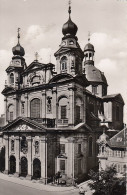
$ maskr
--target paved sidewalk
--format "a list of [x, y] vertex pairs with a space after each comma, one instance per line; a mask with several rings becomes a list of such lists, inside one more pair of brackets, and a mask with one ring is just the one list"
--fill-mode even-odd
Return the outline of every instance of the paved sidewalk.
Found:
[[79, 189], [72, 186], [71, 187], [67, 187], [53, 186], [49, 185], [51, 184], [45, 185], [41, 183], [38, 182], [40, 181], [30, 180], [26, 180], [25, 178], [19, 177], [15, 177], [11, 175], [7, 175], [2, 173], [0, 173], [0, 179], [4, 180], [18, 184], [26, 186], [32, 188], [45, 191], [53, 191], [51, 192], [56, 191], [57, 193], [57, 191], [61, 192], [70, 191], [76, 190], [75, 191], [79, 192]]

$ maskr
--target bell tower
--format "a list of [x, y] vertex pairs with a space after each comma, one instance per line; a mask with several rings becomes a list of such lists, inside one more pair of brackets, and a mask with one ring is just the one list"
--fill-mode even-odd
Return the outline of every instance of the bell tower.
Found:
[[9, 86], [15, 88], [19, 88], [20, 84], [22, 83], [22, 79], [21, 74], [26, 67], [25, 59], [23, 57], [25, 54], [24, 48], [20, 45], [20, 28], [18, 28], [18, 32], [17, 39], [18, 37], [18, 42], [16, 46], [12, 48], [13, 55], [12, 60], [10, 63], [9, 67], [6, 70], [8, 78], [7, 82], [7, 86]]
[[78, 28], [76, 24], [72, 22], [71, 17], [71, 9], [70, 0], [69, 2], [69, 10], [68, 8], [69, 17], [68, 21], [64, 24], [62, 28], [62, 32], [64, 36], [62, 39], [59, 50], [54, 54], [56, 58], [57, 62], [57, 74], [61, 74], [66, 73], [73, 75], [73, 76], [78, 74], [82, 74], [82, 63], [84, 56], [84, 54], [80, 47], [78, 43], [78, 39], [76, 35]]

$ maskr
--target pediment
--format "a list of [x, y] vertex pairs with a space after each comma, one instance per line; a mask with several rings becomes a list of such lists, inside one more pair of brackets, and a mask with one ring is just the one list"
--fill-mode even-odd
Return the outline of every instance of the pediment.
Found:
[[62, 54], [70, 51], [71, 50], [73, 49], [67, 48], [61, 48], [53, 55], [57, 56], [58, 54]]
[[33, 62], [28, 66], [24, 72], [25, 73], [33, 70], [33, 71], [37, 69], [42, 69], [45, 65], [46, 64], [42, 64], [38, 62], [35, 61]]
[[30, 119], [21, 117], [19, 117], [13, 121], [5, 126], [4, 128], [3, 126], [3, 132], [45, 132], [46, 130], [46, 128], [38, 123]]
[[58, 82], [66, 81], [74, 78], [72, 75], [65, 73], [61, 73], [63, 74], [59, 74], [53, 77], [49, 82], [49, 83]]

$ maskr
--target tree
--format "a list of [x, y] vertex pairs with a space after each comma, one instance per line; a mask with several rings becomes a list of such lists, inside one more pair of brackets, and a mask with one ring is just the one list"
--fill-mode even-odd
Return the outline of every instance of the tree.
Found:
[[112, 165], [112, 166], [106, 168], [106, 170], [103, 170], [96, 172], [92, 170], [90, 170], [89, 176], [92, 181], [88, 184], [91, 189], [96, 191], [92, 194], [97, 195], [115, 195], [119, 194], [126, 195], [126, 188], [125, 183], [126, 183], [124, 179], [120, 179], [116, 177], [117, 172], [115, 166]]
[[3, 172], [5, 169], [5, 147], [2, 147], [1, 151], [0, 152], [0, 172]]

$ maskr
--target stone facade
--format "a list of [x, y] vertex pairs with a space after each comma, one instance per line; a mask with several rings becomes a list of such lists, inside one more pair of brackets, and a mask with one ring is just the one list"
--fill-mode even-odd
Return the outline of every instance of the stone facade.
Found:
[[98, 148], [96, 141], [101, 133], [103, 132], [103, 127], [112, 128], [119, 130], [123, 129], [123, 109], [124, 103], [120, 94], [109, 96], [107, 94], [107, 89], [108, 85], [104, 74], [94, 66], [94, 46], [88, 42], [83, 52], [78, 43], [78, 38], [76, 37], [77, 27], [71, 20], [69, 11], [69, 21], [63, 25], [63, 38], [59, 50], [54, 54], [56, 58], [56, 66], [51, 63], [45, 64], [41, 63], [36, 59], [28, 66], [26, 65], [24, 57], [25, 52], [19, 41], [20, 36], [18, 32], [18, 43], [13, 49], [13, 55], [12, 60], [9, 66], [6, 70], [7, 74], [7, 81], [4, 89], [2, 93], [4, 96], [6, 125], [2, 128], [1, 135], [2, 144], [5, 146], [5, 173], [13, 174], [30, 178], [42, 179], [46, 184], [49, 178], [54, 177], [57, 172], [61, 172], [61, 174], [73, 180], [82, 177], [88, 173], [89, 169], [96, 167], [98, 164], [97, 153], [98, 155]]

